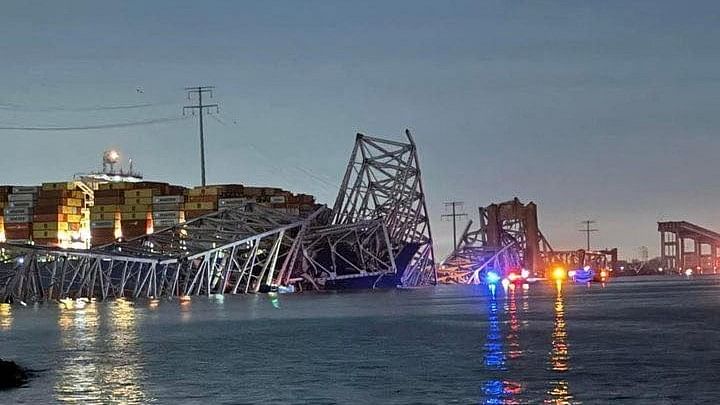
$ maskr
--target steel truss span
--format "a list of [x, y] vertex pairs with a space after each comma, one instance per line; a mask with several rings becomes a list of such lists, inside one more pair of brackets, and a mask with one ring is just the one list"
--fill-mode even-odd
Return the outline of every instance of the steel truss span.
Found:
[[5, 254], [3, 266], [0, 270], [0, 297], [5, 301], [21, 300], [26, 301], [86, 297], [100, 298], [182, 296], [190, 295], [257, 292], [273, 284], [278, 276], [287, 270], [293, 248], [306, 223], [313, 215], [306, 219], [294, 218], [274, 210], [254, 205], [223, 210], [143, 237], [86, 251], [65, 250], [27, 246], [1, 245]]
[[355, 145], [333, 209], [333, 224], [340, 225], [349, 224], [370, 220], [381, 220], [386, 227], [396, 264], [402, 273], [398, 277], [404, 286], [417, 286], [435, 284], [437, 279], [431, 233], [416, 146], [409, 130], [405, 130], [407, 143], [393, 141], [357, 134]]
[[387, 275], [396, 285], [417, 286], [436, 283], [431, 236], [421, 179], [416, 147], [408, 131], [406, 143], [358, 135], [342, 185], [333, 209], [319, 207], [310, 215], [298, 217], [255, 204], [227, 208], [148, 235], [86, 250], [77, 250], [25, 245], [0, 244], [0, 299], [5, 302], [22, 301], [26, 302], [72, 298], [136, 298], [179, 297], [196, 295], [254, 293], [280, 288], [313, 289], [333, 288], [337, 281], [364, 278], [372, 279], [371, 287]]

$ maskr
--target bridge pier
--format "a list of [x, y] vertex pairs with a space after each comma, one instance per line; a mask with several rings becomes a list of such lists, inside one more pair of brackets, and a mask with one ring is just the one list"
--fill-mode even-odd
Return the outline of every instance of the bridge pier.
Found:
[[[658, 230], [660, 234], [660, 250], [662, 266], [669, 271], [681, 273], [689, 269], [699, 273], [717, 272], [717, 255], [720, 244], [720, 234], [705, 228], [683, 221], [675, 221], [673, 222], [658, 222]], [[693, 247], [691, 251], [686, 251], [687, 245], [686, 241], [692, 241]], [[703, 246], [709, 246], [708, 253], [703, 254]]]

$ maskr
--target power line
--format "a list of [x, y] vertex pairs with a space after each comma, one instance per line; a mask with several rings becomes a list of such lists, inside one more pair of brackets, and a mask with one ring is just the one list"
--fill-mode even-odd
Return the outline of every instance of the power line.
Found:
[[[326, 191], [335, 191], [339, 189], [339, 186], [321, 177], [316, 173], [309, 169], [297, 164], [290, 164], [295, 168], [304, 173], [321, 184]], [[277, 170], [287, 172], [287, 167], [272, 164], [274, 158], [264, 152], [252, 142], [246, 140], [245, 143], [257, 153], [267, 160], [270, 165]], [[223, 126], [228, 127], [227, 123], [219, 117], [215, 115], [210, 116]]]
[[101, 105], [97, 106], [75, 107], [47, 106], [33, 106], [11, 103], [0, 103], [0, 109], [4, 110], [33, 112], [49, 112], [56, 111], [79, 112], [95, 111], [116, 110], [136, 109], [179, 104], [176, 102], [159, 102], [157, 103], [144, 103], [120, 105]]
[[591, 228], [591, 225], [596, 223], [596, 221], [594, 220], [586, 220], [581, 222], [586, 226], [584, 227], [586, 228], [578, 230], [581, 232], [586, 233], [587, 243], [587, 251], [591, 250], [590, 249], [590, 236], [592, 232], [597, 232], [600, 230], [593, 228]]
[[204, 93], [208, 93], [211, 99], [214, 86], [198, 86], [194, 87], [188, 87], [185, 89], [188, 93], [188, 99], [192, 99], [192, 95], [196, 94], [198, 98], [198, 102], [196, 105], [184, 106], [183, 111], [184, 115], [186, 110], [191, 110], [194, 116], [195, 110], [198, 110], [199, 120], [200, 151], [201, 159], [201, 177], [202, 187], [206, 186], [205, 154], [204, 136], [203, 117], [205, 110], [209, 108], [215, 108], [216, 112], [219, 112], [219, 108], [218, 104], [203, 104], [202, 98]]
[[444, 203], [446, 207], [451, 207], [451, 214], [445, 214], [441, 215], [441, 219], [451, 218], [453, 226], [453, 251], [458, 247], [457, 241], [456, 224], [456, 218], [467, 217], [467, 213], [456, 213], [456, 207], [462, 208], [464, 203], [459, 201], [453, 201], [449, 202]]
[[168, 117], [166, 118], [161, 118], [138, 121], [119, 123], [105, 124], [78, 126], [49, 126], [43, 127], [39, 126], [35, 127], [31, 126], [0, 126], [0, 130], [27, 131], [65, 131], [90, 130], [127, 127], [148, 125], [183, 120], [185, 117]]

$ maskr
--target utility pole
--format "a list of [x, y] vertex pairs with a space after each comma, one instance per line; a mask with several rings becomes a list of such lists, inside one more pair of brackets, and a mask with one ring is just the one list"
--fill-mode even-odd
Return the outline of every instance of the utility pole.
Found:
[[212, 99], [212, 92], [215, 86], [198, 86], [194, 87], [188, 87], [184, 89], [188, 92], [188, 99], [192, 101], [192, 95], [196, 93], [198, 101], [197, 105], [183, 106], [183, 114], [184, 116], [187, 109], [191, 110], [194, 116], [197, 109], [199, 116], [200, 153], [201, 157], [201, 175], [202, 187], [206, 186], [205, 152], [204, 137], [203, 115], [206, 108], [215, 108], [216, 112], [219, 112], [218, 104], [203, 104], [203, 94], [207, 92]]
[[456, 223], [456, 219], [462, 217], [467, 217], [467, 213], [460, 213], [456, 212], [456, 208], [462, 208], [464, 203], [459, 201], [453, 201], [449, 202], [444, 202], [446, 208], [449, 207], [451, 208], [451, 214], [445, 214], [441, 215], [441, 219], [449, 219], [451, 218], [453, 226], [453, 250], [457, 248], [458, 244], [457, 245]]
[[586, 228], [578, 230], [581, 232], [586, 233], [587, 243], [587, 249], [585, 250], [589, 251], [590, 249], [590, 236], [591, 232], [598, 232], [599, 230], [595, 228], [591, 228], [591, 225], [595, 224], [597, 222], [594, 220], [586, 220], [581, 222], [586, 226], [584, 227]]

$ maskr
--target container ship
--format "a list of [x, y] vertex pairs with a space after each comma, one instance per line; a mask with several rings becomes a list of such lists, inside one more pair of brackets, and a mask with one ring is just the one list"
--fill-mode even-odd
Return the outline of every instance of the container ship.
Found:
[[103, 171], [77, 175], [70, 181], [46, 182], [39, 185], [0, 185], [0, 242], [15, 244], [28, 244], [66, 248], [85, 249], [134, 238], [236, 205], [252, 203], [273, 208], [294, 216], [302, 216], [316, 209], [315, 197], [305, 194], [296, 194], [280, 188], [225, 184], [189, 188], [164, 182], [145, 181], [140, 173], [132, 169], [132, 162], [128, 171], [118, 166], [119, 154], [115, 151], [106, 151], [103, 155]]

